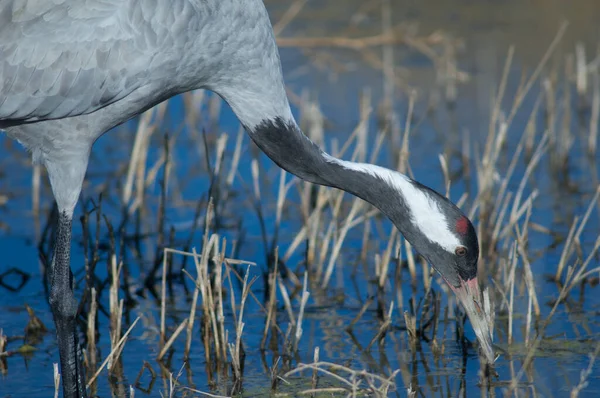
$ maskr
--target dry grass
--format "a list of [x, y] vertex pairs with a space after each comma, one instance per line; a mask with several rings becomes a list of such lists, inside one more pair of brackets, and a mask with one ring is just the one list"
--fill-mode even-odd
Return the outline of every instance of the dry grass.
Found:
[[[402, 237], [369, 205], [340, 191], [312, 185], [266, 165], [240, 129], [235, 139], [217, 130], [221, 101], [197, 91], [182, 96], [186, 120], [174, 127], [169, 119], [168, 102], [140, 116], [130, 157], [114, 178], [122, 181], [117, 200], [110, 182], [104, 181], [96, 190], [106, 194], [82, 219], [85, 274], [77, 279], [84, 288], [85, 354], [90, 393], [97, 393], [100, 376], [106, 375], [113, 394], [127, 393], [125, 380], [146, 393], [156, 393], [155, 380], [162, 379], [162, 396], [230, 396], [254, 392], [250, 374], [262, 371], [263, 379], [258, 394], [294, 395], [387, 396], [391, 394], [414, 396], [456, 395], [456, 380], [460, 394], [474, 388], [464, 379], [472, 343], [466, 338], [465, 319], [445, 285]], [[494, 369], [482, 367], [479, 376], [481, 395], [538, 396], [545, 392], [535, 379], [541, 351], [559, 313], [575, 314], [585, 307], [585, 292], [598, 283], [600, 237], [589, 238], [598, 222], [600, 187], [591, 170], [589, 178], [596, 186], [580, 187], [587, 206], [565, 215], [571, 228], [561, 232], [544, 216], [544, 186], [535, 180], [548, 174], [566, 184], [575, 153], [585, 152], [592, 170], [597, 167], [598, 120], [600, 113], [600, 72], [597, 61], [590, 62], [581, 43], [564, 55], [557, 50], [568, 26], [562, 25], [533, 73], [523, 76], [512, 93], [515, 47], [510, 47], [490, 109], [489, 128], [481, 145], [467, 133], [460, 136], [458, 160], [450, 150], [438, 155], [443, 186], [435, 187], [449, 197], [458, 183], [466, 187], [456, 201], [476, 223], [481, 244], [480, 280], [486, 280], [485, 304], [500, 356]], [[404, 26], [392, 26], [388, 19], [390, 3], [383, 0], [381, 34], [362, 38], [342, 36], [303, 38], [282, 37], [285, 31], [307, 2], [295, 1], [275, 26], [279, 44], [303, 49], [313, 61], [325, 56], [319, 47], [357, 50], [364, 61], [381, 72], [384, 89], [380, 100], [367, 91], [360, 96], [356, 127], [343, 143], [328, 137], [326, 116], [310, 95], [289, 94], [300, 110], [303, 130], [337, 157], [376, 163], [389, 156], [388, 166], [412, 176], [410, 144], [427, 116], [420, 117], [424, 100], [404, 82], [394, 60], [397, 45], [407, 46], [431, 60], [447, 110], [459, 102], [461, 85], [469, 76], [458, 68], [457, 39], [438, 33], [422, 37]], [[127, 342], [139, 318], [143, 320], [146, 339], [155, 349], [140, 366], [135, 381], [127, 377]], [[551, 291], [551, 304], [540, 271], [540, 249], [533, 243], [542, 237], [552, 240], [558, 254], [544, 270], [557, 288]], [[572, 398], [586, 393], [599, 349], [595, 344], [583, 370], [569, 388]], [[141, 296], [153, 297], [159, 320], [155, 326], [151, 315], [129, 316]], [[32, 169], [33, 213], [41, 214], [44, 188], [38, 168]], [[185, 166], [176, 153], [177, 143], [185, 140], [201, 161]], [[0, 371], [7, 372], [6, 358], [19, 352], [6, 347], [12, 340], [0, 334]], [[260, 236], [247, 237], [240, 212], [258, 219]], [[352, 348], [352, 359], [329, 359], [339, 353], [327, 344], [342, 340]], [[186, 199], [191, 179], [209, 187], [202, 200]], [[351, 312], [342, 322], [327, 318], [332, 308]], [[193, 216], [184, 226], [172, 225], [173, 213]], [[107, 328], [109, 353], [101, 353], [99, 340]], [[580, 113], [580, 131], [573, 131], [574, 112]], [[590, 326], [583, 326], [585, 337], [596, 333]], [[314, 322], [323, 336], [315, 340]], [[252, 357], [252, 373], [247, 370], [248, 355]], [[121, 222], [114, 230], [108, 218]], [[56, 392], [61, 379], [55, 369]], [[253, 252], [252, 262], [240, 259]], [[0, 205], [9, 198], [0, 194]], [[95, 225], [88, 220], [95, 213]]]

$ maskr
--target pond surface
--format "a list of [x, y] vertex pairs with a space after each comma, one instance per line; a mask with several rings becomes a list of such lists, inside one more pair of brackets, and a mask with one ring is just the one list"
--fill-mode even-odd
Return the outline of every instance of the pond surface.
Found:
[[[595, 0], [524, 2], [513, 0], [477, 2], [465, 1], [393, 2], [338, 0], [300, 2], [266, 1], [280, 41], [283, 67], [294, 112], [308, 135], [335, 154], [361, 121], [361, 103], [372, 107], [364, 138], [367, 160], [377, 144], [379, 130], [386, 127], [386, 136], [375, 163], [396, 169], [405, 127], [410, 126], [410, 171], [417, 180], [443, 193], [446, 188], [438, 154], [447, 159], [451, 184], [449, 195], [466, 210], [474, 212], [482, 247], [481, 271], [496, 307], [495, 345], [500, 355], [487, 387], [483, 387], [477, 350], [459, 337], [456, 302], [435, 273], [431, 282], [435, 301], [424, 286], [430, 269], [418, 263], [414, 280], [405, 264], [404, 242], [392, 233], [391, 224], [365, 204], [353, 211], [363, 219], [347, 232], [327, 284], [322, 282], [337, 238], [357, 202], [346, 193], [337, 214], [331, 210], [340, 193], [314, 189], [286, 174], [285, 183], [291, 183], [278, 223], [277, 208], [281, 171], [262, 154], [258, 155], [260, 176], [254, 183], [251, 164], [259, 153], [243, 132], [230, 109], [212, 94], [199, 92], [170, 100], [165, 110], [152, 114], [155, 127], [144, 159], [142, 203], [134, 209], [139, 180], [123, 212], [129, 164], [140, 120], [133, 120], [104, 136], [95, 145], [77, 215], [89, 213], [87, 236], [75, 221], [72, 262], [80, 298], [85, 286], [85, 259], [97, 255], [94, 284], [98, 290], [97, 343], [99, 366], [111, 350], [108, 279], [112, 244], [104, 221], [96, 232], [98, 205], [116, 232], [117, 262], [124, 262], [118, 298], [128, 298], [123, 317], [123, 333], [139, 317], [115, 367], [101, 372], [93, 392], [99, 396], [123, 396], [134, 384], [136, 397], [168, 395], [170, 372], [178, 379], [177, 397], [194, 395], [186, 387], [228, 396], [232, 383], [231, 371], [209, 375], [202, 332], [202, 296], [199, 300], [190, 354], [185, 358], [186, 331], [178, 336], [162, 361], [156, 360], [160, 350], [162, 248], [201, 252], [211, 179], [207, 164], [214, 168], [219, 140], [226, 134], [220, 175], [210, 191], [216, 202], [216, 217], [210, 230], [226, 240], [225, 256], [257, 264], [223, 267], [223, 314], [229, 342], [234, 342], [242, 288], [231, 270], [256, 278], [244, 308], [242, 341], [246, 353], [242, 391], [246, 397], [270, 394], [272, 366], [282, 378], [276, 390], [290, 395], [311, 388], [312, 370], [284, 377], [286, 371], [313, 361], [316, 346], [321, 360], [388, 378], [396, 384], [388, 395], [405, 396], [410, 388], [420, 396], [458, 396], [509, 395], [554, 397], [567, 396], [580, 384], [580, 396], [599, 396], [600, 382], [594, 359], [600, 348], [598, 271], [590, 273], [556, 304], [569, 267], [595, 269], [600, 263], [596, 245], [600, 230], [600, 203], [594, 195], [599, 185], [599, 152], [588, 154], [600, 94], [599, 3]], [[23, 347], [28, 304], [51, 332], [30, 343], [36, 350], [1, 359], [0, 396], [48, 397], [54, 393], [53, 364], [59, 361], [51, 313], [48, 307], [38, 241], [45, 236], [42, 253], [48, 250], [46, 225], [52, 206], [52, 195], [42, 172], [39, 211], [32, 211], [33, 171], [29, 156], [15, 143], [0, 135], [0, 275], [18, 267], [28, 276], [20, 289], [21, 276], [9, 272], [0, 288], [0, 327], [12, 352]], [[166, 339], [190, 314], [194, 284], [178, 271], [183, 267], [195, 278], [194, 260], [173, 253], [171, 268], [175, 275], [166, 292]], [[276, 244], [287, 271], [280, 278], [291, 298], [292, 320], [279, 285], [274, 323], [281, 329], [261, 351], [268, 295], [265, 274], [274, 261], [269, 252]], [[539, 160], [522, 186], [522, 203], [534, 194], [529, 212], [522, 212], [512, 226], [499, 207], [485, 207], [484, 195], [502, 199], [502, 192], [511, 192], [507, 214], [514, 210], [513, 202], [536, 148], [547, 139]], [[291, 273], [301, 282], [309, 268], [308, 296], [297, 350], [288, 350], [286, 332], [300, 312], [301, 298]], [[432, 316], [429, 309], [437, 299], [436, 329], [426, 328], [417, 346], [409, 340], [403, 311], [414, 312], [420, 326]], [[508, 119], [506, 134], [490, 175], [480, 171], [488, 137], [497, 133]], [[307, 222], [312, 196], [332, 195], [318, 222]], [[322, 374], [317, 387], [347, 387], [344, 383]], [[513, 114], [511, 108], [533, 74], [532, 84]], [[387, 45], [360, 45], [361, 39], [382, 40], [394, 37]], [[163, 160], [166, 134], [170, 145], [167, 177]], [[391, 321], [382, 340], [372, 342], [386, 320]], [[302, 227], [307, 227], [309, 238], [292, 245]], [[573, 222], [580, 231], [575, 243], [568, 240]], [[378, 272], [388, 255], [392, 258], [382, 279]], [[495, 117], [493, 110], [501, 86], [505, 89]], [[302, 6], [287, 25], [283, 23], [294, 6]], [[566, 265], [557, 282], [551, 280], [562, 261]], [[349, 333], [346, 329], [365, 306], [366, 310]], [[239, 166], [234, 163], [239, 133], [241, 137]], [[534, 296], [526, 282], [528, 271], [533, 275]], [[466, 340], [476, 341], [472, 329], [465, 325]], [[154, 380], [147, 368], [138, 379], [145, 362], [157, 373]], [[539, 321], [527, 314], [539, 304]], [[586, 85], [576, 79], [583, 69]], [[508, 58], [506, 84], [501, 85]], [[338, 38], [354, 38], [350, 45]], [[354, 143], [343, 157], [350, 158]], [[255, 183], [261, 200], [255, 200]]]

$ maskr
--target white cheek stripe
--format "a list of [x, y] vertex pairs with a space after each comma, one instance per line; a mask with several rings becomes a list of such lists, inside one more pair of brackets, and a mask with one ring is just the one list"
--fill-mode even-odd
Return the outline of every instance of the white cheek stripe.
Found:
[[462, 245], [460, 241], [452, 231], [448, 228], [448, 221], [432, 197], [415, 186], [408, 177], [400, 173], [378, 166], [370, 164], [351, 162], [337, 159], [330, 156], [326, 155], [327, 162], [336, 163], [347, 169], [363, 172], [378, 178], [388, 183], [399, 192], [405, 200], [406, 204], [410, 211], [410, 220], [430, 241], [437, 244], [450, 253], [454, 253], [456, 247]]

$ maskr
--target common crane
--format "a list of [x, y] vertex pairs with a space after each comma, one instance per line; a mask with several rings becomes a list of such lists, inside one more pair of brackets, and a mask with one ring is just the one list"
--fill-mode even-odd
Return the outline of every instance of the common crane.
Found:
[[55, 322], [59, 349], [64, 397], [85, 397], [86, 392], [76, 325], [77, 306], [70, 267], [71, 226], [74, 209], [79, 197], [93, 143], [107, 131], [170, 97], [194, 89], [208, 89], [218, 94], [228, 103], [251, 138], [277, 165], [304, 180], [344, 190], [365, 200], [382, 211], [421, 255], [425, 257], [447, 282], [465, 308], [488, 361], [493, 360], [490, 332], [481, 306], [477, 276], [478, 240], [472, 224], [456, 206], [440, 194], [400, 173], [370, 164], [356, 163], [335, 158], [324, 152], [303, 134], [292, 115], [284, 87], [279, 56], [270, 21], [262, 0], [3, 0], [0, 4], [0, 129], [30, 150], [34, 161], [46, 167], [59, 212], [53, 256], [51, 265], [49, 302]]

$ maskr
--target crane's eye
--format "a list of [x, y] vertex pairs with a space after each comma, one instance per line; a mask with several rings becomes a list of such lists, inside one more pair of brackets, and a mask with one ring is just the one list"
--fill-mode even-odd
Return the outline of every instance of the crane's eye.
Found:
[[462, 246], [457, 246], [455, 250], [455, 254], [460, 257], [464, 257], [467, 253], [467, 249], [466, 248]]

